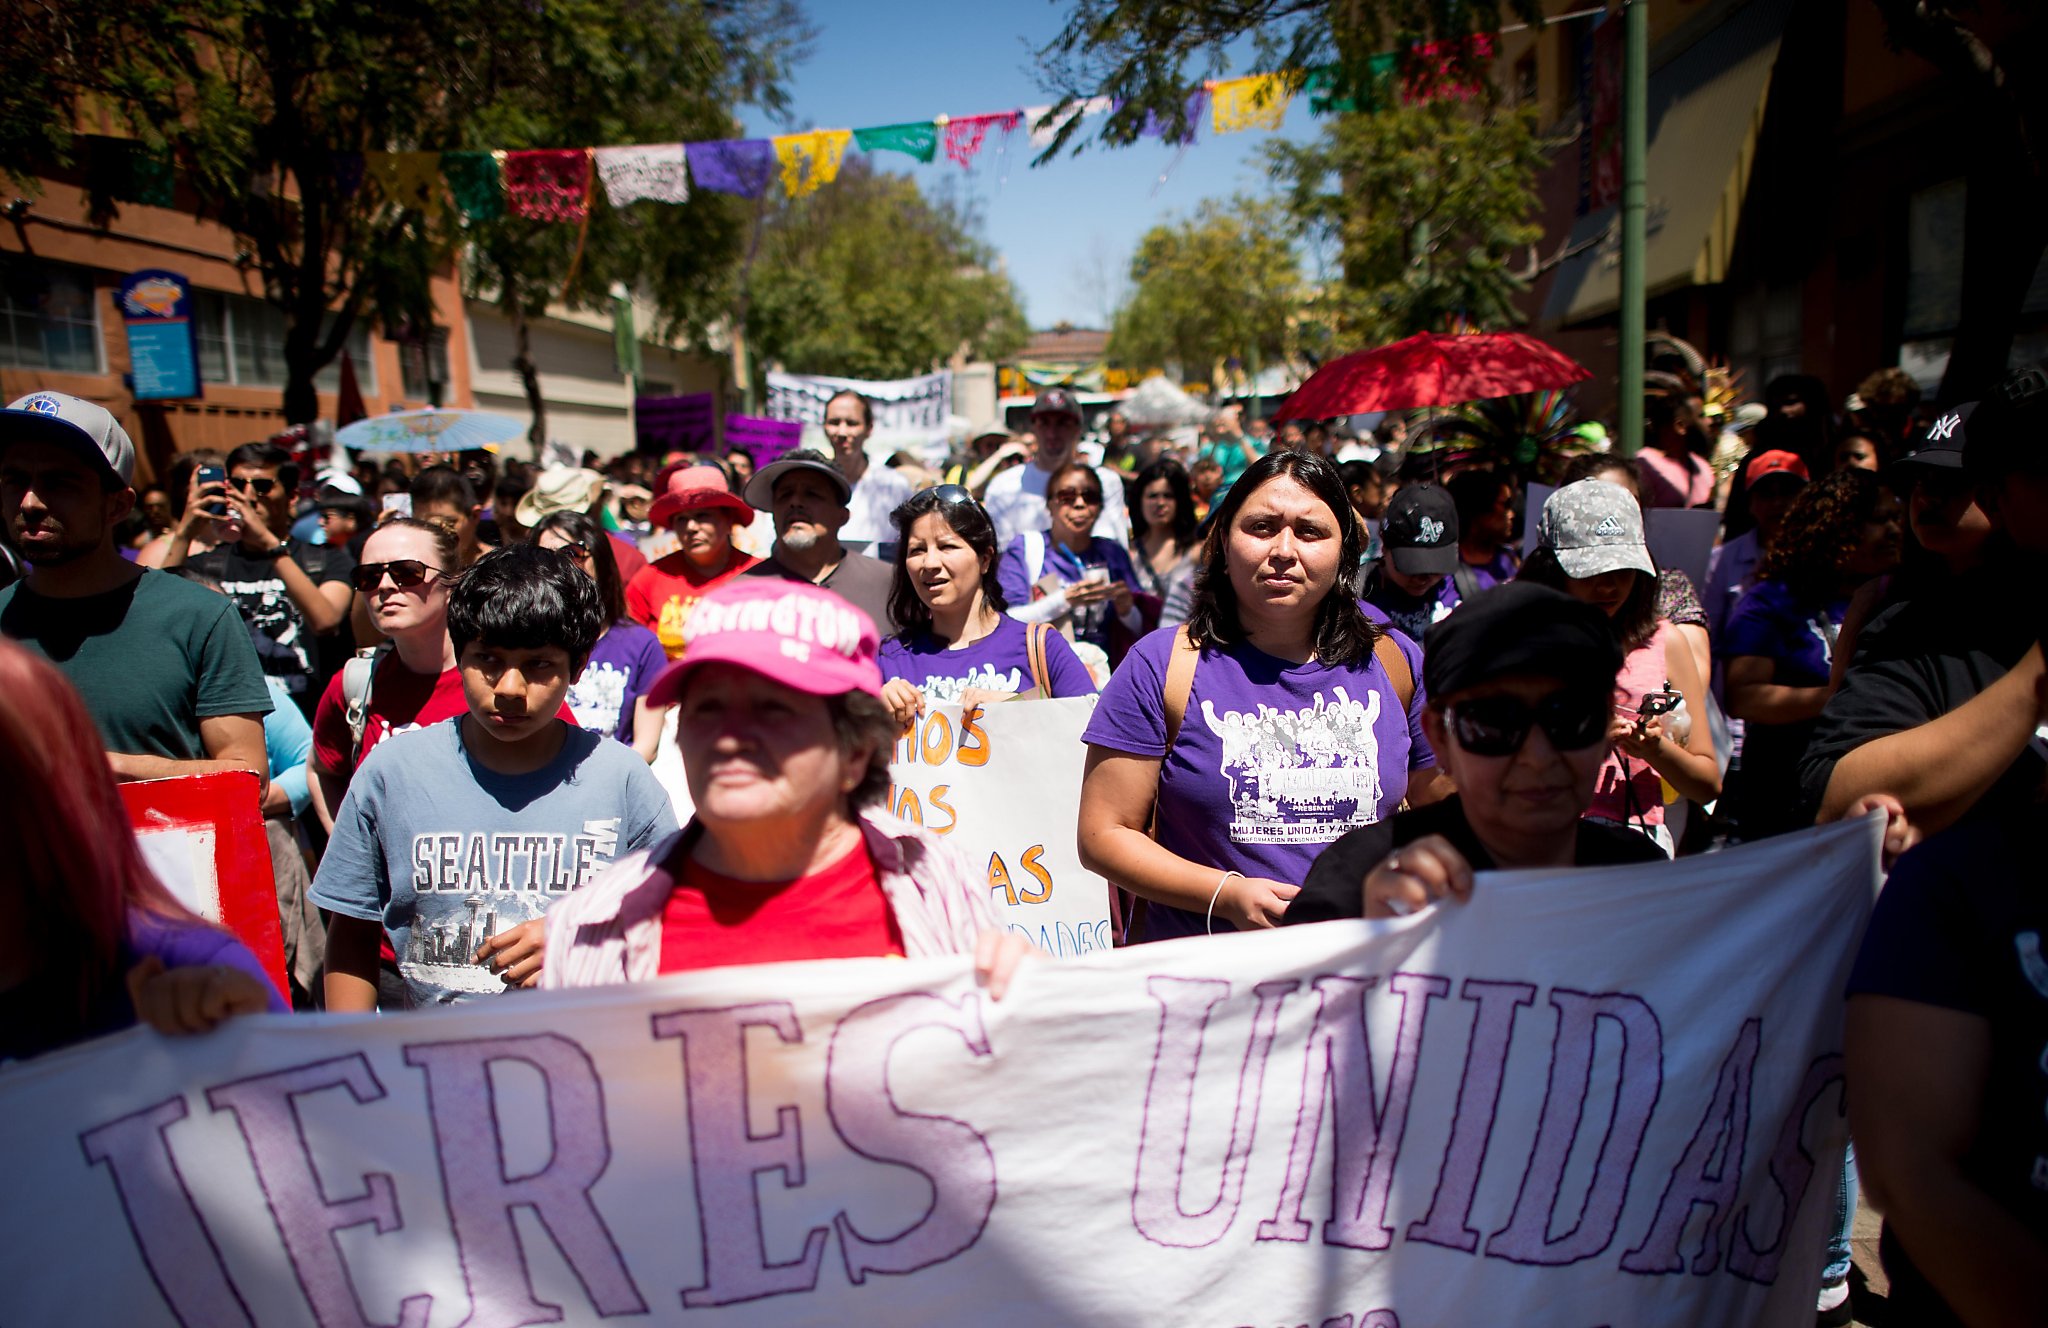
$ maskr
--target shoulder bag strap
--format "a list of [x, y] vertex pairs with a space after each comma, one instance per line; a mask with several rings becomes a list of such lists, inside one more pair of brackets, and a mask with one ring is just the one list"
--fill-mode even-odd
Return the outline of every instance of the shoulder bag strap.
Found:
[[1046, 652], [1046, 639], [1051, 629], [1048, 623], [1032, 623], [1027, 625], [1027, 664], [1035, 687], [1040, 697], [1049, 698], [1053, 695]]
[[1414, 675], [1407, 659], [1389, 633], [1383, 631], [1378, 634], [1372, 652], [1387, 673], [1400, 705], [1401, 713], [1405, 716], [1413, 702], [1415, 687]]

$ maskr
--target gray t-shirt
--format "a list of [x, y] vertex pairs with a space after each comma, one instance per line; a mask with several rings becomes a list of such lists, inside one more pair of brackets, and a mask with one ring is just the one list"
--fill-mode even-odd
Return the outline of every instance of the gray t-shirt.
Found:
[[614, 859], [640, 850], [678, 828], [670, 800], [641, 757], [629, 747], [572, 727], [557, 758], [542, 770], [517, 776], [494, 773], [472, 759], [462, 744], [459, 717], [387, 739], [365, 758], [336, 817], [335, 830], [313, 885], [312, 898], [322, 909], [384, 925], [414, 1006], [453, 1003], [503, 991], [501, 980], [471, 959], [482, 940], [544, 914], [554, 900], [586, 884]]

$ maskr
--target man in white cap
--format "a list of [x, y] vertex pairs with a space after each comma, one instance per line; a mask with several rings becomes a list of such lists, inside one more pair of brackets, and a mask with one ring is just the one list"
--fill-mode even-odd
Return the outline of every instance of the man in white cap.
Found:
[[104, 407], [61, 393], [42, 391], [20, 398], [0, 413], [0, 516], [29, 568], [25, 580], [0, 592], [0, 632], [57, 665], [83, 697], [101, 733], [116, 778], [137, 780], [244, 769], [258, 775], [258, 797], [267, 778], [262, 718], [273, 707], [248, 628], [231, 600], [175, 575], [136, 566], [119, 553], [113, 530], [134, 506], [134, 448], [127, 434]]
[[[1045, 495], [1050, 478], [1071, 459], [1082, 432], [1083, 420], [1080, 405], [1071, 390], [1053, 387], [1039, 394], [1031, 418], [1038, 445], [1030, 463], [1003, 471], [989, 481], [983, 502], [997, 530], [998, 545], [1005, 546], [1023, 532], [1049, 530], [1052, 522]], [[1095, 466], [1105, 501], [1092, 533], [1128, 547], [1132, 535], [1121, 474], [1108, 466]]]

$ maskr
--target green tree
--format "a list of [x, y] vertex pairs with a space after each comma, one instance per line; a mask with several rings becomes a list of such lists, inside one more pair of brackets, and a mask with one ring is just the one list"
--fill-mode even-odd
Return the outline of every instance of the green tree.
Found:
[[753, 260], [741, 273], [735, 303], [760, 364], [779, 363], [791, 372], [885, 379], [930, 372], [965, 347], [975, 358], [999, 359], [1020, 348], [1029, 334], [1014, 286], [983, 239], [971, 211], [952, 197], [928, 198], [911, 178], [876, 169], [867, 158], [848, 155], [836, 180], [801, 198], [780, 197], [765, 207]]
[[1512, 300], [1528, 283], [1513, 259], [1539, 238], [1536, 185], [1547, 158], [1529, 112], [1438, 99], [1335, 118], [1311, 144], [1271, 143], [1267, 162], [1280, 191], [1281, 210], [1312, 251], [1330, 258], [1307, 314], [1343, 350], [1384, 343], [1424, 330], [1444, 330], [1458, 318], [1486, 331], [1521, 322]]
[[246, 242], [265, 296], [286, 319], [284, 412], [291, 422], [310, 421], [318, 411], [312, 377], [337, 356], [359, 318], [371, 315], [388, 327], [426, 323], [429, 275], [444, 268], [463, 235], [454, 215], [402, 206], [359, 182], [344, 164], [363, 152], [527, 144], [482, 141], [471, 123], [481, 107], [572, 94], [554, 63], [568, 53], [578, 76], [644, 87], [624, 75], [673, 53], [605, 44], [612, 31], [708, 30], [710, 40], [692, 39], [680, 75], [710, 95], [773, 101], [782, 75], [794, 0], [706, 0], [696, 3], [530, 0], [513, 6], [474, 0], [370, 6], [350, 0], [69, 0], [0, 6], [0, 40], [32, 73], [0, 82], [0, 158], [19, 182], [82, 165], [73, 126], [110, 119], [146, 148], [173, 156], [184, 201]]
[[[1062, 103], [1101, 95], [1117, 99], [1118, 108], [1099, 122], [1098, 141], [1113, 146], [1134, 142], [1154, 114], [1175, 128], [1185, 127], [1186, 98], [1206, 79], [1226, 73], [1226, 48], [1249, 47], [1249, 69], [1318, 71], [1323, 93], [1345, 99], [1369, 98], [1386, 75], [1385, 53], [1399, 51], [1401, 73], [1481, 85], [1488, 81], [1490, 57], [1460, 39], [1497, 30], [1511, 19], [1541, 23], [1541, 0], [1074, 0], [1062, 30], [1038, 53], [1042, 77]], [[1086, 146], [1081, 118], [1069, 120], [1038, 161]], [[1441, 43], [1436, 52], [1414, 52], [1420, 43]]]
[[1246, 363], [1284, 358], [1290, 349], [1290, 325], [1302, 299], [1297, 256], [1286, 233], [1285, 217], [1241, 196], [1228, 202], [1204, 201], [1192, 217], [1153, 227], [1140, 240], [1130, 266], [1131, 292], [1113, 320], [1108, 350], [1111, 360], [1131, 367], [1175, 362], [1185, 377], [1211, 379], [1222, 362], [1234, 358]]

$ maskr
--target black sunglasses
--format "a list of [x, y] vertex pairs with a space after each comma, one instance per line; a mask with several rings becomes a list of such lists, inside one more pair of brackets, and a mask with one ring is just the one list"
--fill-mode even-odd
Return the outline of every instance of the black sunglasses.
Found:
[[402, 589], [413, 588], [442, 575], [440, 569], [431, 567], [419, 560], [406, 559], [380, 563], [362, 563], [357, 565], [350, 577], [355, 589], [366, 593], [376, 590], [388, 574], [393, 585]]
[[1540, 726], [1554, 747], [1561, 751], [1577, 751], [1593, 745], [1605, 738], [1612, 709], [1604, 697], [1581, 691], [1559, 691], [1533, 705], [1510, 694], [1483, 697], [1449, 706], [1447, 713], [1450, 730], [1460, 746], [1470, 754], [1491, 757], [1511, 756], [1520, 750], [1532, 728]]
[[240, 477], [227, 480], [229, 486], [240, 492], [251, 493], [257, 496], [267, 496], [277, 485], [277, 481], [269, 477]]

